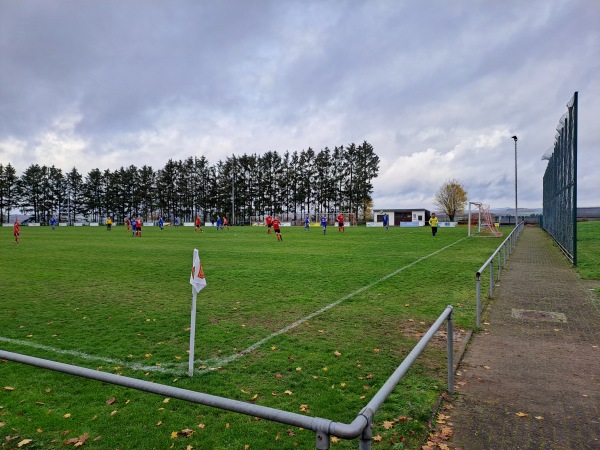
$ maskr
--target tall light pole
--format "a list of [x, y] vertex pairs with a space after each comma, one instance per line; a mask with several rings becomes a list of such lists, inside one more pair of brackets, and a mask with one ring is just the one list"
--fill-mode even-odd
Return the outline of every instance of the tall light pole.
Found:
[[511, 137], [514, 141], [515, 151], [515, 226], [517, 226], [518, 222], [518, 211], [517, 180], [517, 141], [518, 139], [516, 135]]

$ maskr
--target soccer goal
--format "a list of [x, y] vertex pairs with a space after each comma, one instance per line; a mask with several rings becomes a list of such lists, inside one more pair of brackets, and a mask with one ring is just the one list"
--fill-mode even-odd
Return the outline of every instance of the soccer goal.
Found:
[[[481, 237], [500, 237], [504, 234], [499, 231], [496, 225], [493, 221], [489, 208], [489, 205], [478, 202], [469, 202], [468, 221], [468, 236]], [[473, 215], [472, 212], [472, 205], [476, 208]]]

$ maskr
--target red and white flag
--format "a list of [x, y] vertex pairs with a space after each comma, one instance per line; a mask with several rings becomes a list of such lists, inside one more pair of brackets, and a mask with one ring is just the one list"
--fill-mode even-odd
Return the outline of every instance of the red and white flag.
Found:
[[199, 256], [197, 249], [194, 249], [193, 258], [193, 265], [191, 274], [190, 279], [190, 283], [193, 288], [195, 293], [197, 293], [205, 287], [207, 283], [205, 277], [201, 264]]

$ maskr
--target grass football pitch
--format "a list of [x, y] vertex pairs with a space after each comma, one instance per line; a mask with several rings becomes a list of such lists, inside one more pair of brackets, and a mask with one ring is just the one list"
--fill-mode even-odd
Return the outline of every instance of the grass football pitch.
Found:
[[[454, 319], [457, 330], [475, 326], [475, 272], [501, 243], [501, 239], [468, 239], [466, 228], [441, 228], [435, 239], [428, 228], [381, 228], [347, 227], [344, 234], [330, 226], [325, 236], [320, 228], [283, 227], [281, 243], [263, 227], [236, 227], [220, 231], [207, 226], [201, 234], [188, 227], [145, 227], [141, 238], [132, 237], [121, 225], [108, 231], [103, 227], [21, 227], [21, 243], [14, 244], [11, 227], [0, 228], [0, 349], [342, 422], [350, 423], [396, 368], [447, 305], [455, 306]], [[74, 445], [100, 449], [250, 449], [315, 448], [314, 432], [7, 361], [0, 361], [0, 435], [3, 448], [14, 448], [25, 439], [24, 448], [49, 449]], [[374, 444], [384, 448], [418, 448], [437, 398], [446, 388], [445, 337], [441, 336], [425, 351], [375, 417]], [[187, 377], [191, 297], [190, 274], [193, 249], [198, 248], [208, 286], [197, 295], [195, 377]], [[333, 440], [332, 448], [357, 448], [357, 441]]]

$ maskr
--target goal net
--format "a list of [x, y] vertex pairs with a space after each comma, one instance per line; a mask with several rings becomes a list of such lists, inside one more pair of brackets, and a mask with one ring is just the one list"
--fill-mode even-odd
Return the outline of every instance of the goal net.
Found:
[[[495, 224], [489, 210], [490, 206], [479, 202], [469, 202], [468, 230], [468, 236], [481, 237], [500, 237], [504, 234], [499, 231], [496, 222]], [[473, 208], [473, 214], [472, 211], [472, 206]]]

